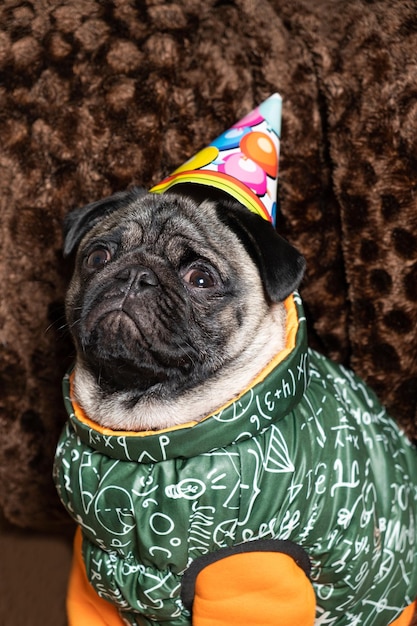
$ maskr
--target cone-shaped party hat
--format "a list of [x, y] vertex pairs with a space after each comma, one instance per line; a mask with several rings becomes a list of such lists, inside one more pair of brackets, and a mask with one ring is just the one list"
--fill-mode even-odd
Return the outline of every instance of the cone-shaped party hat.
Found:
[[280, 94], [273, 94], [251, 112], [177, 169], [169, 176], [149, 191], [159, 193], [174, 191], [174, 187], [181, 185], [181, 191], [188, 184], [208, 186], [228, 194], [259, 215], [275, 224], [281, 123], [282, 100]]

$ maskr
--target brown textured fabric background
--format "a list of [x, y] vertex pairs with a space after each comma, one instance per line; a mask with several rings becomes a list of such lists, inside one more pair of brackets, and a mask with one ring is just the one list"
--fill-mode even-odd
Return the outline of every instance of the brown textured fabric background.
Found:
[[21, 2], [5, 0], [0, 7], [0, 505], [8, 521], [23, 527], [44, 529], [62, 524], [63, 516], [50, 477], [54, 449], [64, 418], [59, 381], [73, 354], [64, 325], [62, 303], [68, 272], [61, 255], [61, 219], [68, 210], [135, 183], [149, 188], [277, 89], [284, 97], [279, 229], [306, 254], [308, 270], [301, 290], [309, 317], [312, 345], [359, 372], [374, 388], [412, 438], [416, 436], [417, 366], [417, 222], [416, 199], [417, 167], [417, 9], [414, 2], [309, 0], [183, 0], [176, 2], [121, 0], [36, 0]]

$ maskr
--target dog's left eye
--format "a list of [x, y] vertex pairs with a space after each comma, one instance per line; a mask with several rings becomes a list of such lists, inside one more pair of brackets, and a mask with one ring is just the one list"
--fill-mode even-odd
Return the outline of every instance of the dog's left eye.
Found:
[[86, 266], [90, 269], [99, 269], [103, 267], [111, 258], [111, 254], [107, 249], [103, 248], [97, 248], [89, 253], [85, 260]]
[[216, 286], [216, 280], [212, 274], [206, 270], [193, 268], [186, 272], [182, 279], [191, 286], [197, 288], [210, 288]]

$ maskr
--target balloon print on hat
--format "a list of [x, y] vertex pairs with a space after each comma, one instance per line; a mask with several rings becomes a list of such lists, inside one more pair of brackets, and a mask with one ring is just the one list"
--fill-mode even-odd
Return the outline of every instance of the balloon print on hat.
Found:
[[221, 150], [228, 150], [233, 149], [239, 147], [241, 141], [243, 137], [247, 134], [251, 132], [251, 128], [246, 126], [241, 128], [232, 128], [227, 131], [214, 140], [211, 145], [215, 146]]
[[184, 163], [184, 164], [177, 168], [173, 174], [175, 174], [186, 171], [199, 170], [197, 169], [203, 168], [213, 162], [217, 157], [219, 153], [219, 149], [212, 145], [210, 145], [200, 151], [190, 159]]
[[231, 128], [240, 128], [246, 126], [255, 126], [265, 121], [261, 114], [258, 106], [253, 111], [248, 114], [242, 119], [235, 123]]
[[262, 132], [254, 131], [243, 137], [240, 143], [240, 147], [243, 154], [259, 165], [270, 177], [275, 178], [277, 177], [278, 165], [278, 159], [276, 149], [274, 144], [270, 137]]
[[255, 192], [256, 194], [261, 196], [266, 193], [266, 175], [264, 170], [253, 160], [241, 152], [239, 153], [232, 154], [224, 158], [224, 162], [219, 165], [219, 171], [224, 173], [242, 182]]

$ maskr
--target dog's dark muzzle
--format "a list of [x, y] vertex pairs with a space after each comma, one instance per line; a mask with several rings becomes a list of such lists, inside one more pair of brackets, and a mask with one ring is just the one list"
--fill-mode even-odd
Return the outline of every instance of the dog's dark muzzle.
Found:
[[141, 264], [131, 264], [102, 276], [100, 281], [85, 298], [79, 322], [76, 326], [74, 334], [84, 355], [84, 362], [94, 371], [100, 372], [100, 384], [110, 390], [121, 390], [133, 388], [139, 391], [169, 379], [187, 375], [198, 357], [190, 337], [188, 325], [189, 307], [183, 286], [166, 272], [159, 277], [153, 269]]

